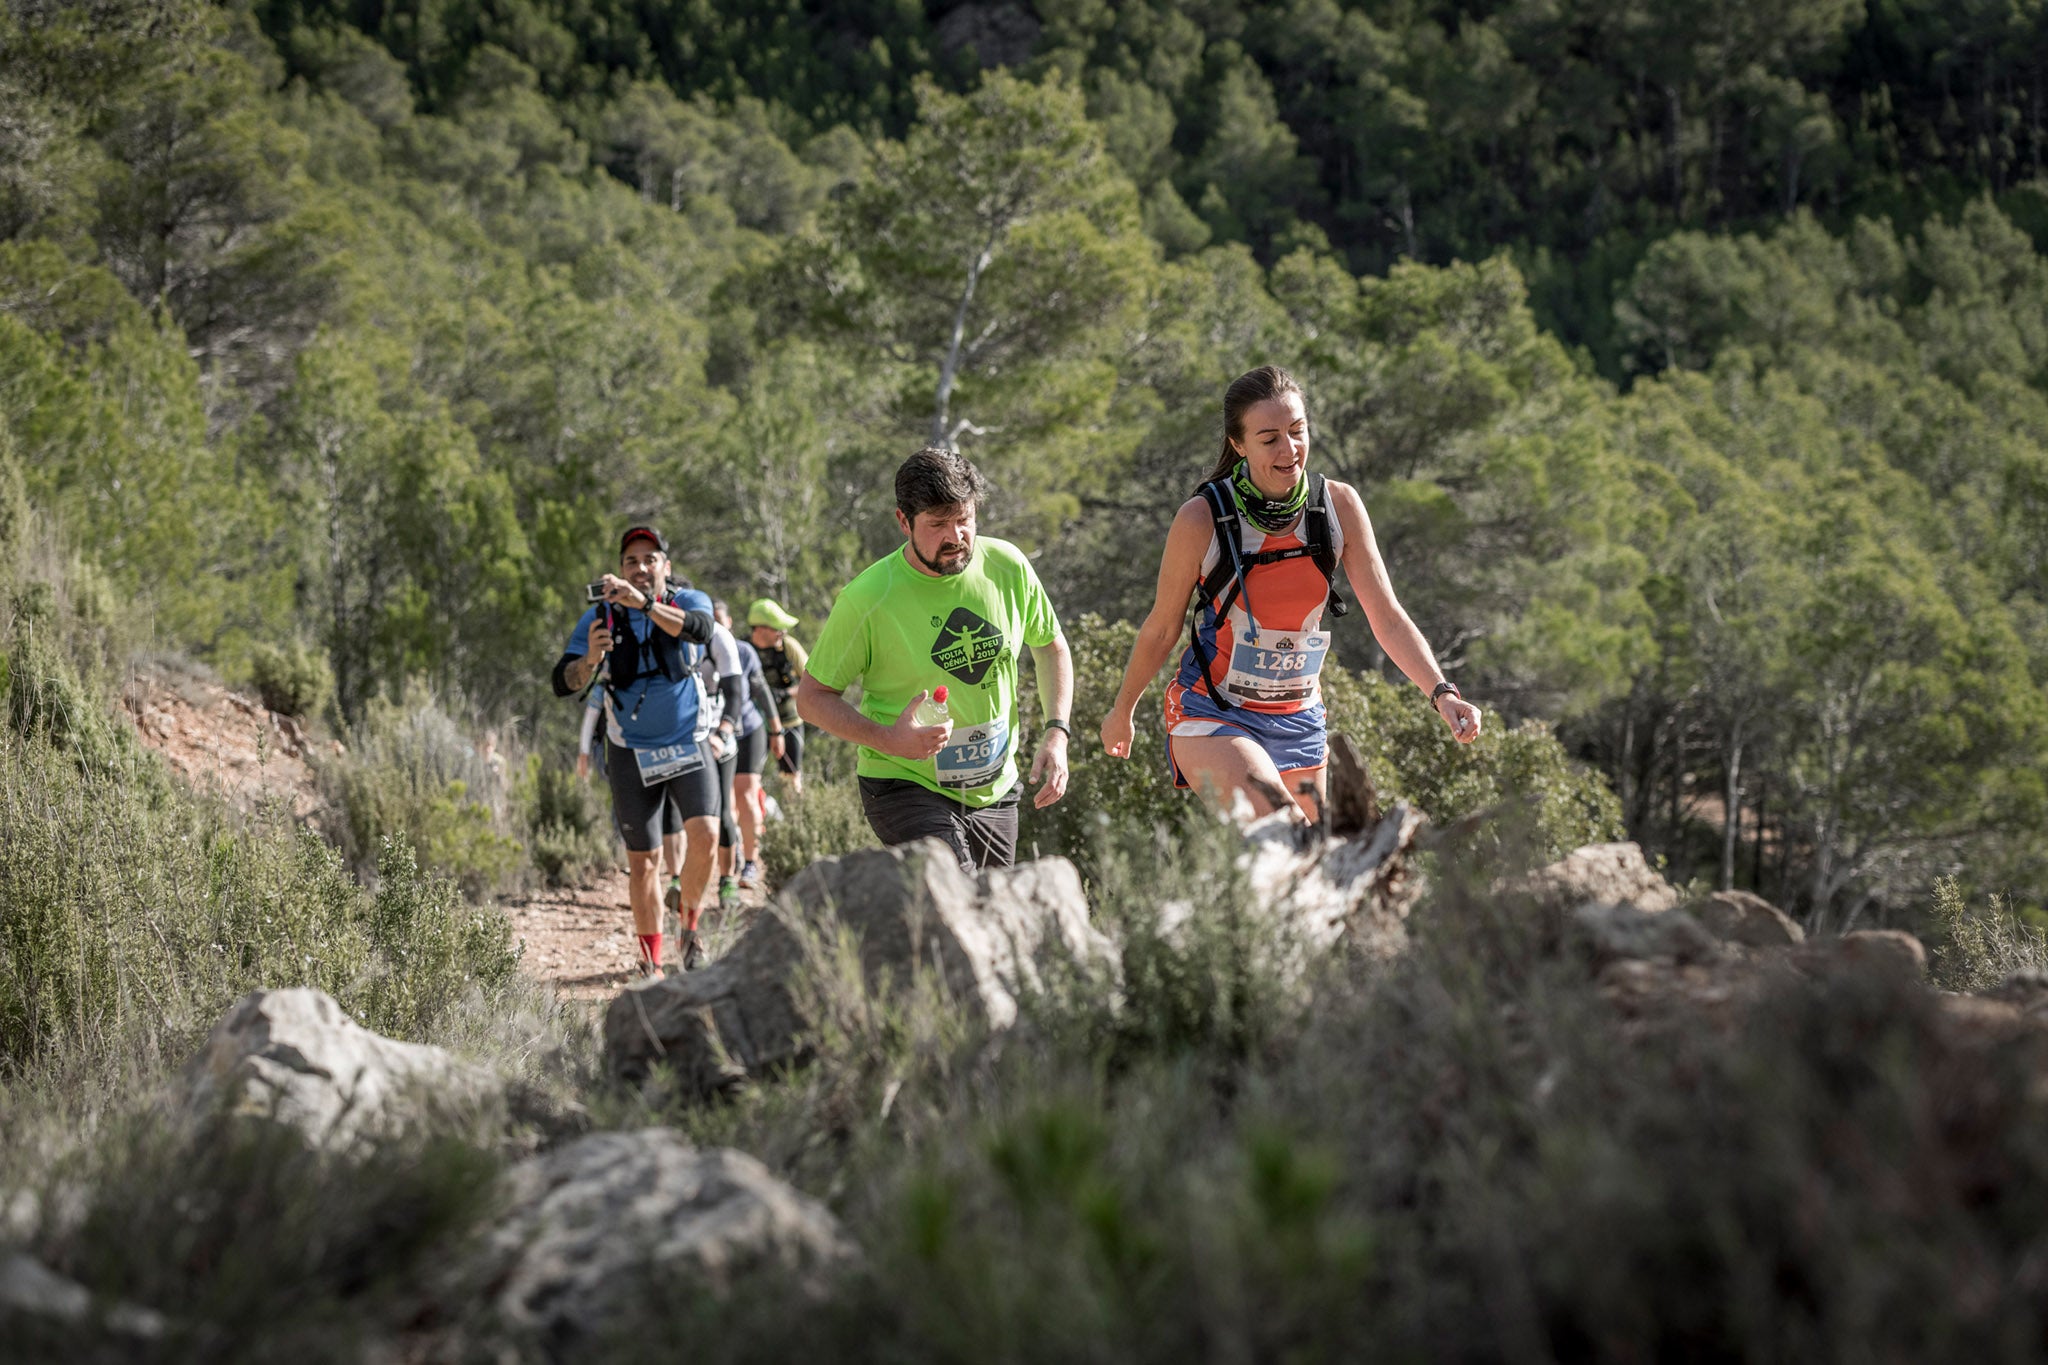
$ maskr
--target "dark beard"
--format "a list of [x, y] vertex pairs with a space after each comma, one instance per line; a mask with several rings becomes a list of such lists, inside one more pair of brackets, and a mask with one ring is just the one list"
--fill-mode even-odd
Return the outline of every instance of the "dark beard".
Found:
[[931, 573], [943, 576], [956, 576], [964, 572], [973, 561], [973, 547], [969, 546], [967, 552], [950, 564], [926, 558], [917, 547], [913, 540], [909, 544], [913, 556]]

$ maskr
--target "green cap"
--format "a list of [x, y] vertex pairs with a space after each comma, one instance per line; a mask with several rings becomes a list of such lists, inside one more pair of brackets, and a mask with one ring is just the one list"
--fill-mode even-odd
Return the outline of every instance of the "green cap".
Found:
[[748, 608], [746, 619], [750, 626], [763, 626], [778, 630], [789, 630], [798, 624], [798, 618], [790, 614], [772, 599], [762, 598], [754, 601]]

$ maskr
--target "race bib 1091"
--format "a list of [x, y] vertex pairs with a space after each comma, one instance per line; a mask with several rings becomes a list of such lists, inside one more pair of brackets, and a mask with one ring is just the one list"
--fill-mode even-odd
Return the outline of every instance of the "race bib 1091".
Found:
[[652, 786], [673, 777], [695, 771], [703, 765], [704, 760], [701, 746], [694, 740], [650, 750], [634, 749], [634, 753], [643, 786]]

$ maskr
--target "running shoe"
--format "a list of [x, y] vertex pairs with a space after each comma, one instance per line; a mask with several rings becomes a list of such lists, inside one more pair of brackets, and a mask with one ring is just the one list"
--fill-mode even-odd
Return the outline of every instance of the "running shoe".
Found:
[[739, 872], [738, 880], [742, 887], [756, 887], [762, 882], [762, 872], [757, 861], [750, 859], [744, 863]]
[[671, 876], [668, 880], [667, 888], [664, 895], [664, 904], [669, 913], [674, 914], [679, 912], [682, 896], [679, 876]]
[[740, 889], [736, 878], [721, 875], [718, 890], [718, 904], [722, 910], [730, 910], [738, 907], [740, 903]]
[[705, 953], [699, 933], [694, 930], [687, 930], [682, 934], [683, 942], [681, 961], [683, 971], [694, 970], [701, 966], [705, 958]]

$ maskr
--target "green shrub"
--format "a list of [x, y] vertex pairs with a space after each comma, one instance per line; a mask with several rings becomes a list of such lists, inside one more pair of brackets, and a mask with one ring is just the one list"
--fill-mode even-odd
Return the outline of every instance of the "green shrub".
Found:
[[1968, 905], [1957, 878], [1947, 877], [1935, 881], [1932, 902], [1933, 918], [1941, 936], [1934, 946], [1931, 976], [1946, 990], [1972, 992], [1988, 991], [2019, 971], [2048, 971], [2048, 934], [2038, 925], [2024, 921], [2002, 897], [1994, 895], [1982, 911]]
[[277, 809], [250, 822], [178, 786], [149, 754], [132, 755], [113, 773], [81, 768], [47, 739], [0, 736], [0, 964], [0, 1066], [22, 1066], [54, 1049], [105, 1050], [147, 1035], [172, 1055], [195, 1040], [236, 998], [252, 989], [307, 984], [327, 991], [373, 1028], [418, 1037], [467, 990], [500, 988], [511, 970], [503, 916], [459, 902], [452, 887], [418, 872], [399, 845], [386, 852], [387, 881], [373, 899], [362, 890], [335, 849]]
[[374, 698], [360, 723], [349, 729], [345, 753], [317, 761], [319, 786], [337, 815], [331, 833], [357, 875], [367, 878], [376, 870], [387, 838], [401, 834], [428, 868], [456, 879], [469, 895], [482, 895], [517, 885], [529, 864], [524, 846], [512, 831], [507, 784], [501, 769], [486, 759], [431, 695], [411, 691], [401, 703]]
[[785, 794], [780, 799], [784, 818], [764, 824], [761, 843], [761, 858], [771, 884], [779, 886], [814, 861], [860, 848], [876, 846], [878, 842], [864, 816], [856, 783], [850, 777], [839, 781], [826, 781], [811, 777], [801, 798]]
[[580, 780], [569, 770], [547, 766], [538, 753], [527, 758], [525, 776], [514, 796], [524, 813], [529, 857], [551, 886], [575, 884], [591, 872], [615, 863], [615, 836], [596, 782]]
[[136, 750], [132, 732], [112, 716], [100, 692], [58, 642], [61, 636], [51, 620], [55, 594], [46, 583], [33, 583], [17, 599], [13, 641], [6, 654], [7, 716], [13, 734], [24, 739], [41, 739], [72, 755], [77, 762], [96, 771], [108, 772]]
[[307, 646], [304, 641], [295, 639], [283, 647], [267, 643], [257, 645], [251, 652], [250, 663], [252, 681], [265, 707], [278, 714], [297, 717], [311, 716], [325, 703], [333, 687], [332, 669], [324, 654]]

